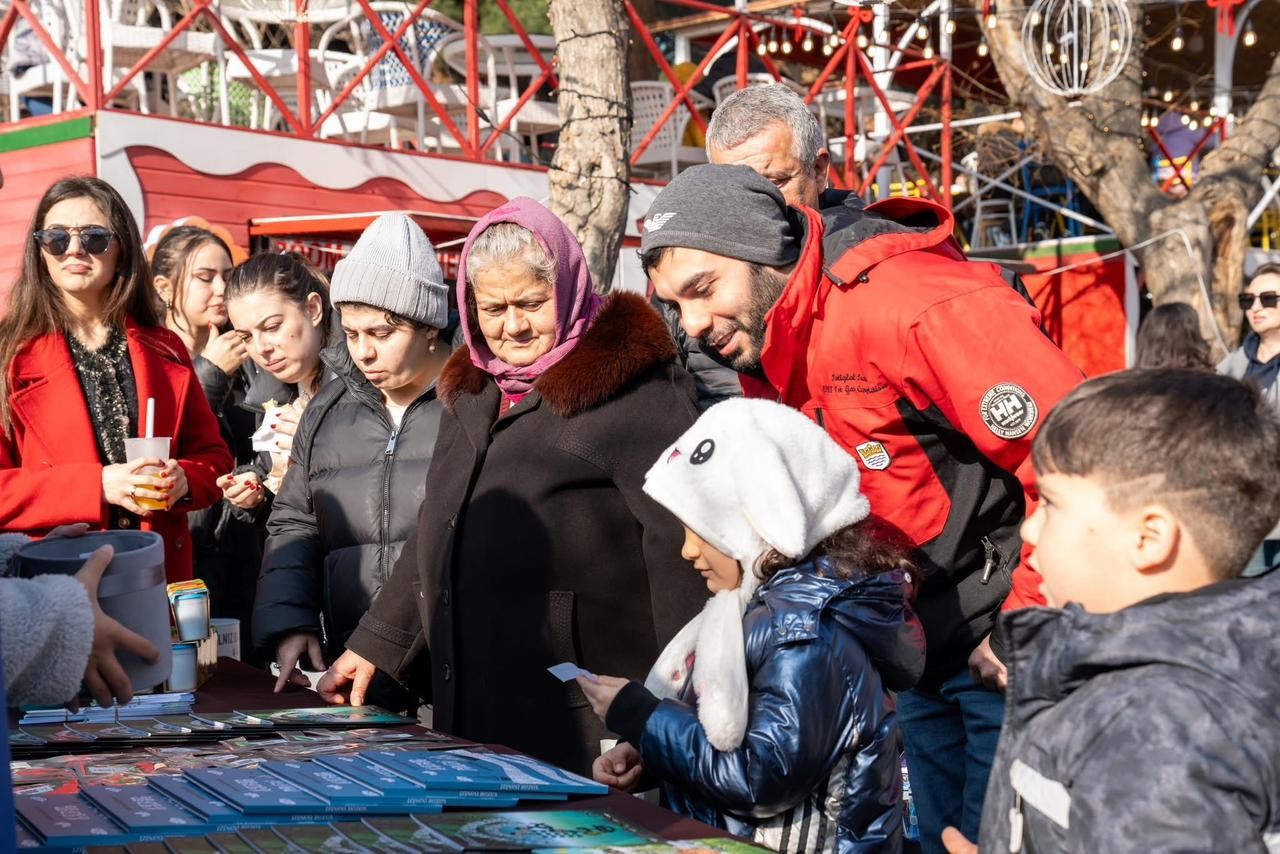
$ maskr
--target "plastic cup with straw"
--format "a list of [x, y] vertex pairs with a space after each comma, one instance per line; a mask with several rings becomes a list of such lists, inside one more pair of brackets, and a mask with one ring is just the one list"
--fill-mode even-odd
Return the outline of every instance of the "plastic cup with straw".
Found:
[[[126, 457], [129, 462], [150, 458], [165, 460], [170, 458], [171, 437], [155, 437], [154, 432], [155, 410], [155, 399], [150, 397], [146, 400], [144, 436], [139, 438], [125, 438]], [[139, 496], [134, 499], [141, 508], [152, 510], [167, 510], [167, 500]], [[154, 467], [146, 467], [144, 473], [158, 473], [161, 469]]]

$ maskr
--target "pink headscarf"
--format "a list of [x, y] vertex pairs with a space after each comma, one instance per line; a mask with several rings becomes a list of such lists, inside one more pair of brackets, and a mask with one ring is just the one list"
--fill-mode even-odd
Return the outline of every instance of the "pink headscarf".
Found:
[[[465, 341], [470, 351], [472, 363], [493, 377], [504, 393], [512, 397], [522, 396], [532, 389], [534, 381], [544, 372], [569, 354], [592, 323], [601, 305], [601, 299], [593, 290], [590, 272], [578, 241], [559, 218], [532, 198], [517, 197], [490, 212], [475, 225], [468, 236], [461, 253], [457, 283], [457, 298]], [[531, 231], [556, 266], [555, 293], [556, 335], [553, 347], [529, 366], [517, 368], [494, 355], [480, 331], [472, 328], [466, 299], [468, 287], [465, 277], [467, 258], [476, 239], [491, 225], [507, 222], [517, 224]]]

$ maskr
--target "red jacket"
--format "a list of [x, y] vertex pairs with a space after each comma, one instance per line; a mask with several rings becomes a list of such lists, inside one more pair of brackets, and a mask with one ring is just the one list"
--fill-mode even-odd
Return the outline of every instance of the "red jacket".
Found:
[[929, 642], [927, 681], [953, 675], [994, 624], [994, 616], [1008, 596], [1007, 608], [1040, 603], [1038, 578], [1021, 558], [1020, 523], [1036, 499], [1029, 450], [1037, 428], [1051, 407], [1083, 378], [1080, 371], [1041, 333], [1039, 312], [1005, 282], [996, 264], [967, 262], [951, 237], [955, 225], [948, 210], [925, 200], [891, 199], [863, 209], [855, 205], [817, 211], [801, 208], [807, 231], [801, 258], [769, 316], [761, 360], [767, 382], [743, 376], [745, 394], [779, 399], [811, 416], [861, 463], [863, 488], [874, 514], [917, 550], [913, 556], [928, 576], [917, 605]]
[[[58, 525], [87, 522], [99, 530], [108, 525], [108, 507], [103, 499], [101, 463], [89, 414], [65, 337], [51, 333], [29, 342], [8, 366], [12, 427], [10, 434], [0, 436], [0, 530], [39, 535]], [[171, 453], [186, 472], [191, 499], [141, 521], [140, 529], [159, 532], [165, 540], [166, 575], [170, 581], [190, 579], [194, 571], [185, 511], [209, 506], [222, 498], [216, 477], [232, 470], [233, 462], [180, 339], [169, 330], [140, 326], [126, 322], [126, 335], [139, 401], [155, 398], [155, 434], [172, 437]]]

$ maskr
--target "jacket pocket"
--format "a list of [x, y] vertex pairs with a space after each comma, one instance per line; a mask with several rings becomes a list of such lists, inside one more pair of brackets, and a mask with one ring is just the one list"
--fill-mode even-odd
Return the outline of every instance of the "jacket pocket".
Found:
[[[575, 633], [575, 594], [571, 591], [561, 591], [553, 590], [548, 592], [548, 627], [550, 635], [551, 649], [556, 660], [552, 663], [569, 662], [579, 663]], [[568, 708], [575, 709], [590, 706], [589, 701], [575, 682], [564, 683]]]

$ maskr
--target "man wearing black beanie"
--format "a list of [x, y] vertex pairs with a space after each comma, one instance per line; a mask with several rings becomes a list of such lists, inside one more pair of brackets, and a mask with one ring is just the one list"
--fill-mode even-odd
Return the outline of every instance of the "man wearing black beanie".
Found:
[[814, 418], [861, 464], [871, 511], [908, 544], [927, 579], [915, 604], [927, 632], [927, 671], [916, 689], [899, 695], [899, 708], [924, 849], [941, 852], [942, 827], [952, 824], [976, 839], [987, 777], [1002, 722], [1004, 673], [993, 631], [998, 611], [1041, 603], [1038, 577], [1022, 560], [1019, 527], [1035, 497], [1029, 449], [1042, 416], [1083, 377], [1041, 331], [1039, 312], [1008, 285], [994, 264], [967, 262], [952, 236], [954, 222], [948, 210], [926, 200], [895, 198], [865, 207], [844, 205], [834, 214], [788, 205], [779, 188], [745, 165], [705, 165], [686, 170], [659, 193], [645, 219], [640, 258], [658, 299], [679, 311], [684, 332], [738, 371], [745, 395], [780, 400]]

